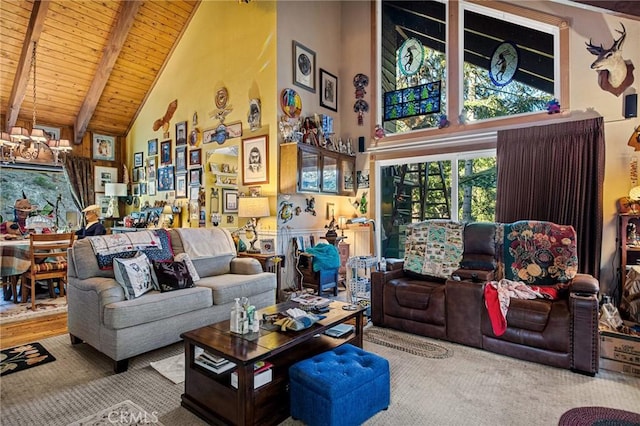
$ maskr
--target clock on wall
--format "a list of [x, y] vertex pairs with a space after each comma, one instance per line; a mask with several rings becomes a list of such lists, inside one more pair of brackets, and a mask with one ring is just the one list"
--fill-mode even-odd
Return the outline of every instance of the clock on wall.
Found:
[[510, 83], [519, 67], [519, 53], [517, 47], [514, 43], [507, 41], [501, 43], [497, 46], [492, 54], [489, 69], [489, 76], [494, 85], [501, 87]]
[[398, 59], [398, 66], [402, 74], [407, 76], [411, 76], [417, 73], [422, 65], [424, 60], [424, 49], [422, 43], [418, 40], [414, 38], [409, 38], [403, 42], [399, 50]]

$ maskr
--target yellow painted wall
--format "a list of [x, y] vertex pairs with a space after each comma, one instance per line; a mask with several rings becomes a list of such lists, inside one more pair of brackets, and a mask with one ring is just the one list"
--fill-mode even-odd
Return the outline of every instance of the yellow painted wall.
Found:
[[[170, 102], [177, 98], [178, 106], [172, 119], [169, 131], [172, 141], [172, 157], [175, 157], [175, 122], [188, 121], [188, 134], [193, 129], [192, 116], [197, 112], [199, 132], [217, 127], [219, 120], [210, 118], [211, 113], [217, 109], [213, 98], [218, 88], [225, 86], [229, 93], [229, 104], [234, 110], [225, 118], [225, 124], [242, 121], [243, 138], [266, 134], [269, 138], [269, 158], [277, 158], [277, 106], [276, 25], [275, 2], [266, 1], [252, 2], [248, 4], [228, 0], [224, 1], [203, 1], [200, 5], [134, 123], [127, 137], [127, 164], [131, 168], [133, 153], [142, 151], [147, 159], [147, 140], [157, 138], [159, 142], [165, 140], [162, 130], [154, 132], [152, 126], [154, 121], [163, 116]], [[262, 128], [254, 132], [250, 131], [247, 121], [249, 102], [252, 98], [260, 98], [262, 106]], [[200, 141], [196, 148], [201, 148], [203, 161], [207, 158], [206, 152], [224, 146], [239, 145], [242, 138], [233, 138], [220, 145], [213, 143], [204, 144]], [[271, 167], [269, 171], [269, 183], [261, 186], [262, 195], [275, 195], [277, 186], [277, 167]], [[205, 164], [205, 180], [207, 200], [214, 177]], [[168, 192], [159, 192], [157, 197], [142, 196], [141, 202], [168, 199]], [[262, 223], [263, 227], [275, 227], [275, 196], [272, 207], [273, 216], [271, 225], [267, 219]], [[232, 224], [223, 217], [222, 226], [239, 227], [236, 215]], [[183, 208], [183, 226], [188, 226], [186, 208]], [[187, 199], [178, 199], [181, 205], [186, 206]], [[207, 226], [211, 226], [207, 204]], [[239, 191], [246, 192], [247, 188], [240, 185]], [[242, 177], [240, 173], [238, 179], [241, 185]]]

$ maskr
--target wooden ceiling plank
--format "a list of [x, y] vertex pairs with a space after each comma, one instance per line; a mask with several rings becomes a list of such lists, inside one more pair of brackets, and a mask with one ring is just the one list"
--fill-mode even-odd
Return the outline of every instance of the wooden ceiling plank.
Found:
[[108, 80], [113, 67], [124, 44], [128, 33], [133, 23], [141, 2], [129, 1], [123, 2], [113, 32], [110, 34], [109, 39], [95, 76], [90, 88], [84, 100], [76, 120], [74, 142], [77, 144], [81, 144], [90, 120], [97, 105], [103, 90]]
[[36, 44], [42, 32], [46, 15], [50, 4], [50, 0], [38, 0], [34, 2], [17, 70], [8, 104], [5, 128], [9, 131], [15, 125], [20, 109], [21, 105], [26, 93], [26, 88], [30, 73], [31, 55], [34, 42]]

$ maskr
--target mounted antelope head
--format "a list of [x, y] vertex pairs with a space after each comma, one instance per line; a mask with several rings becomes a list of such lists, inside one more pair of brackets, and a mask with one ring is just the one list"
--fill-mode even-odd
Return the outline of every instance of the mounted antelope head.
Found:
[[[598, 70], [600, 77], [600, 86], [605, 90], [612, 92], [617, 96], [633, 83], [633, 78], [632, 73], [634, 65], [626, 63], [622, 56], [621, 48], [626, 36], [626, 30], [623, 24], [621, 24], [623, 31], [616, 30], [620, 35], [619, 39], [614, 39], [614, 43], [609, 49], [605, 49], [602, 44], [598, 46], [593, 45], [590, 38], [589, 43], [585, 43], [589, 52], [598, 57], [591, 65], [591, 69]], [[606, 80], [610, 87], [604, 86], [602, 80]], [[626, 80], [630, 76], [630, 81]]]

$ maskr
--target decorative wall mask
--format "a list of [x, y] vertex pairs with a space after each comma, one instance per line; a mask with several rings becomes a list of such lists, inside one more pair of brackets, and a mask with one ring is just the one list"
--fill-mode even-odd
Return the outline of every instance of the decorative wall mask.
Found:
[[632, 63], [623, 59], [621, 49], [626, 36], [626, 30], [623, 24], [621, 24], [623, 31], [616, 30], [620, 35], [619, 39], [614, 39], [614, 43], [609, 49], [605, 49], [602, 44], [598, 46], [593, 45], [590, 38], [589, 43], [585, 43], [589, 52], [598, 57], [591, 65], [591, 69], [598, 70], [598, 83], [602, 89], [618, 96], [623, 93], [625, 89], [632, 85], [634, 80], [633, 73], [634, 67]]

